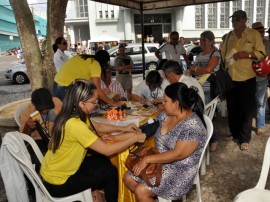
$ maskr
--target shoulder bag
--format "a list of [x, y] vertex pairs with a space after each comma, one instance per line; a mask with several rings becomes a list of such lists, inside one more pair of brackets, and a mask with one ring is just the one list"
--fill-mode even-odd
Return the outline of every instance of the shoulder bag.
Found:
[[[213, 87], [212, 94], [213, 97], [219, 96], [221, 100], [222, 99], [225, 99], [228, 92], [230, 92], [234, 86], [233, 82], [228, 72], [228, 69], [225, 68], [225, 65], [221, 55], [220, 53], [221, 58], [220, 67], [216, 72], [214, 72], [209, 76], [208, 80], [211, 84], [211, 87]], [[229, 32], [228, 37], [226, 41], [225, 54], [226, 56], [227, 48], [227, 42], [230, 36], [231, 32]], [[213, 51], [210, 56], [211, 59], [212, 55], [215, 51]]]

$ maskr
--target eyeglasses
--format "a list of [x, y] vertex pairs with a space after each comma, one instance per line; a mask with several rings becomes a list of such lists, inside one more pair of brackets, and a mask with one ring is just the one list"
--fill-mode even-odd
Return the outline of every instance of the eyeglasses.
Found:
[[62, 44], [61, 42], [60, 44], [67, 45], [67, 42], [65, 40]]
[[94, 105], [98, 105], [99, 99], [95, 99], [97, 100], [91, 102], [89, 101], [85, 101], [85, 103], [90, 103]]

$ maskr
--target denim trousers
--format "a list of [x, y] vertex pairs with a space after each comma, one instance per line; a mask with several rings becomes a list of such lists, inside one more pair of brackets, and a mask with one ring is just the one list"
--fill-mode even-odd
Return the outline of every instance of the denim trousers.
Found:
[[256, 90], [255, 99], [256, 117], [256, 127], [257, 129], [261, 129], [265, 127], [265, 116], [266, 100], [267, 98], [266, 93], [268, 82], [267, 78], [263, 79], [265, 80], [257, 81], [256, 84]]
[[55, 81], [53, 84], [53, 96], [57, 97], [58, 98], [63, 102], [65, 96], [68, 88], [69, 87], [63, 86], [58, 85]]

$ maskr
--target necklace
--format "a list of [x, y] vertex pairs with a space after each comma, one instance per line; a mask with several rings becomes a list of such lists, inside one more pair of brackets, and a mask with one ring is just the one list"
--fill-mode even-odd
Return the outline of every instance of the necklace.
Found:
[[[157, 98], [158, 94], [158, 88], [154, 89], [156, 90], [150, 90], [150, 94], [153, 99]], [[156, 91], [156, 92], [155, 93], [155, 91]]]
[[49, 119], [48, 121], [49, 117], [49, 111], [45, 116], [43, 115], [41, 116], [44, 124], [45, 128], [44, 128], [47, 133], [49, 134]]

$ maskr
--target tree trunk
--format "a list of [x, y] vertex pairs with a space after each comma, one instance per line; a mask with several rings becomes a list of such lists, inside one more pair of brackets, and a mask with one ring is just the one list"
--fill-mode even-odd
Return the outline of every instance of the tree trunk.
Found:
[[53, 51], [52, 46], [55, 39], [59, 36], [63, 36], [64, 23], [67, 4], [68, 0], [47, 0], [47, 23], [46, 40], [44, 46], [44, 55], [42, 56], [36, 36], [36, 32], [35, 27], [33, 16], [28, 5], [27, 0], [9, 0], [13, 10], [17, 25], [19, 37], [21, 42], [22, 47], [23, 55], [27, 69], [32, 90], [42, 87], [46, 87], [52, 89], [53, 82], [56, 71], [53, 61]]

